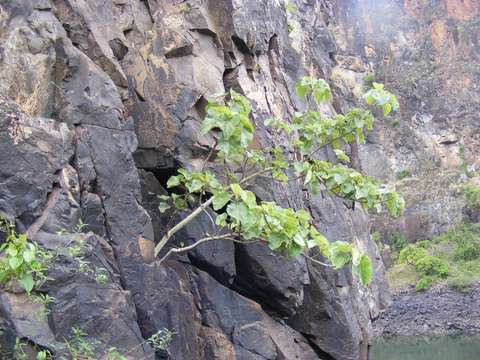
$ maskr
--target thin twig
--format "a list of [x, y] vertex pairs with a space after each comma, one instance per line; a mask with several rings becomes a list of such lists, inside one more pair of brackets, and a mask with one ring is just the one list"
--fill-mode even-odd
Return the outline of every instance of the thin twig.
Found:
[[226, 234], [217, 236], [209, 236], [198, 240], [191, 245], [185, 247], [179, 248], [172, 248], [158, 261], [158, 265], [162, 263], [171, 255], [175, 253], [180, 253], [187, 252], [206, 242], [214, 240], [228, 240], [242, 244], [251, 244], [261, 242], [265, 240], [260, 239], [249, 241], [242, 241], [235, 239], [235, 234], [230, 233]]
[[242, 181], [246, 173], [246, 169], [245, 168], [247, 164], [247, 158], [245, 155], [243, 163], [240, 168], [241, 172], [241, 176], [240, 181]]
[[352, 131], [345, 133], [333, 139], [328, 142], [323, 144], [317, 148], [308, 155], [308, 158], [312, 158], [313, 155], [327, 146], [338, 140], [339, 140], [347, 135], [351, 134], [355, 132], [355, 130], [352, 130]]
[[322, 262], [311, 257], [303, 253], [301, 254], [307, 259], [313, 262], [314, 263], [327, 267], [333, 267], [332, 265]]
[[191, 221], [207, 207], [213, 202], [213, 197], [211, 197], [197, 208], [193, 211], [186, 217], [171, 229], [164, 235], [159, 243], [155, 247], [154, 254], [155, 258], [160, 252], [167, 242], [175, 233], [181, 229]]
[[[204, 209], [208, 207], [212, 204], [213, 200], [213, 196], [212, 196], [198, 207], [194, 210], [186, 217], [171, 229], [164, 235], [159, 243], [155, 246], [154, 253], [155, 258], [159, 254], [168, 241], [174, 234], [180, 230], [201, 213]], [[264, 173], [272, 170], [272, 167], [270, 167], [254, 173], [246, 177], [240, 181], [240, 185], [241, 184], [245, 183], [254, 178]]]
[[203, 163], [201, 170], [201, 172], [203, 172], [209, 160], [216, 148], [218, 143], [218, 141], [216, 138], [215, 141], [214, 145], [210, 150], [208, 154]]
[[209, 213], [207, 209], [205, 208], [202, 209], [203, 211], [208, 217], [214, 226], [216, 225], [215, 221]]
[[274, 168], [270, 167], [265, 169], [264, 169], [254, 173], [246, 177], [242, 180], [241, 179], [240, 184], [245, 183], [254, 178], [262, 174], [272, 170]]

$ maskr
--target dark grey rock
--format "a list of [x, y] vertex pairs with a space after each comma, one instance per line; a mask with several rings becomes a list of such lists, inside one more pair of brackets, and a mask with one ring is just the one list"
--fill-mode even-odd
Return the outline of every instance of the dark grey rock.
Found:
[[479, 296], [480, 284], [475, 283], [461, 293], [448, 288], [445, 284], [438, 285], [424, 292], [417, 292], [413, 289], [404, 290], [394, 294], [392, 304], [374, 322], [375, 336], [450, 336], [462, 334], [472, 334], [480, 332], [480, 319], [478, 315], [480, 306]]
[[0, 171], [0, 211], [8, 216], [21, 219], [25, 226], [31, 225], [35, 218], [39, 217], [47, 203], [47, 194], [53, 190], [54, 184], [60, 182], [57, 174], [69, 161], [73, 154], [73, 136], [67, 126], [50, 119], [31, 117], [22, 113], [18, 106], [12, 102], [0, 100], [0, 154], [2, 154], [2, 165]]
[[[19, 102], [20, 109], [10, 101], [0, 101], [0, 211], [17, 220], [20, 229], [46, 248], [60, 252], [50, 268], [51, 278], [39, 289], [56, 298], [48, 321], [34, 326], [54, 333], [56, 341], [63, 341], [77, 323], [83, 326], [89, 337], [101, 341], [100, 350], [112, 345], [125, 352], [134, 347], [133, 358], [154, 357], [144, 340], [165, 327], [174, 332], [171, 345], [156, 355], [164, 359], [296, 359], [311, 360], [329, 356], [338, 359], [366, 359], [365, 351], [371, 336], [369, 321], [386, 302], [383, 269], [375, 246], [369, 240], [366, 214], [348, 204], [325, 196], [315, 204], [308, 201], [300, 183], [274, 187], [268, 182], [259, 181], [254, 187], [260, 198], [296, 208], [309, 208], [320, 228], [333, 240], [351, 241], [375, 258], [376, 280], [369, 289], [361, 288], [348, 269], [338, 273], [306, 263], [303, 258], [289, 260], [258, 245], [240, 247], [226, 241], [209, 242], [187, 255], [170, 259], [160, 266], [152, 257], [154, 243], [162, 237], [169, 218], [158, 213], [156, 197], [149, 192], [162, 193], [166, 175], [181, 166], [199, 170], [213, 140], [198, 133], [207, 97], [233, 87], [251, 99], [255, 110], [252, 118], [258, 128], [254, 146], [261, 147], [273, 145], [272, 136], [261, 126], [265, 117], [276, 116], [286, 118], [304, 106], [294, 94], [295, 79], [306, 73], [328, 78], [336, 61], [333, 53], [341, 50], [329, 28], [337, 19], [328, 1], [295, 2], [299, 12], [287, 15], [283, 4], [270, 1], [191, 1], [187, 12], [174, 2], [140, 1], [66, 1], [18, 2], [12, 0], [0, 5], [0, 95]], [[216, 230], [205, 213], [174, 237], [168, 245], [193, 243], [198, 237]], [[96, 281], [94, 272], [79, 273], [78, 260], [71, 257], [66, 248], [77, 243], [79, 236], [88, 242], [83, 254], [92, 267], [105, 268], [109, 279], [102, 285]], [[7, 334], [7, 344], [17, 333], [18, 311], [7, 308], [0, 313], [3, 322], [15, 325], [15, 330]], [[36, 86], [43, 90], [29, 116], [25, 100]], [[90, 234], [55, 235], [61, 227], [71, 233], [81, 218]], [[43, 344], [49, 341], [27, 334], [33, 343]], [[23, 295], [1, 294], [16, 301]], [[327, 108], [324, 115], [334, 115], [333, 108]], [[288, 23], [296, 24], [289, 36]]]

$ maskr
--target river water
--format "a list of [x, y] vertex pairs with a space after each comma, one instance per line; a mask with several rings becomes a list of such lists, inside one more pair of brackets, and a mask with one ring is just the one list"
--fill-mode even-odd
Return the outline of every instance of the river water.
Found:
[[371, 350], [370, 360], [480, 360], [480, 334], [473, 336], [450, 336], [430, 338], [424, 337], [395, 337], [382, 339], [378, 339], [374, 344]]

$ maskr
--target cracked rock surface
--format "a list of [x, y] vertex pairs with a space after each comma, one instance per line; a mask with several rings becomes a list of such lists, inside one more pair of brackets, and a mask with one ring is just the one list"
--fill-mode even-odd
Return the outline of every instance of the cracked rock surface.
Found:
[[[260, 181], [254, 186], [261, 199], [273, 199], [286, 206], [309, 209], [318, 226], [329, 239], [352, 241], [374, 259], [375, 279], [367, 289], [360, 286], [348, 268], [338, 272], [305, 262], [303, 257], [290, 261], [258, 244], [246, 247], [230, 243], [207, 243], [193, 252], [160, 265], [152, 259], [153, 246], [163, 236], [168, 220], [158, 212], [153, 193], [165, 193], [165, 181], [178, 167], [199, 168], [213, 140], [198, 134], [207, 97], [232, 88], [246, 95], [253, 103], [253, 120], [257, 128], [255, 147], [270, 146], [274, 141], [262, 124], [266, 117], [286, 118], [304, 106], [294, 94], [295, 79], [305, 74], [332, 79], [339, 62], [334, 56], [341, 50], [332, 29], [341, 23], [332, 2], [324, 0], [295, 1], [297, 12], [287, 13], [282, 2], [269, 0], [190, 0], [187, 9], [174, 0], [5, 0], [0, 3], [0, 213], [16, 222], [17, 229], [46, 248], [57, 250], [46, 281], [39, 290], [56, 298], [49, 311], [33, 317], [40, 305], [20, 293], [0, 291], [1, 352], [5, 357], [13, 352], [16, 336], [62, 355], [64, 340], [75, 326], [81, 325], [89, 338], [99, 342], [98, 354], [113, 345], [130, 359], [219, 360], [312, 359], [365, 360], [372, 334], [370, 322], [389, 301], [383, 266], [375, 244], [369, 240], [370, 225], [366, 213], [326, 194], [308, 202], [298, 185], [276, 186]], [[188, 243], [211, 226], [206, 215], [191, 223], [171, 241]], [[144, 340], [165, 327], [174, 333], [169, 349], [155, 353]], [[349, 88], [337, 85], [334, 104], [321, 110], [330, 115], [349, 107]], [[78, 242], [90, 268], [84, 269], [69, 249]], [[83, 235], [76, 232], [76, 226], [81, 218], [86, 225]]]

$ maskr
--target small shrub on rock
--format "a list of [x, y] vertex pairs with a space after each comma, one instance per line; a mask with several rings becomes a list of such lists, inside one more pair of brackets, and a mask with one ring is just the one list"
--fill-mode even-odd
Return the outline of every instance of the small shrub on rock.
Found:
[[437, 257], [428, 255], [418, 259], [414, 265], [417, 271], [422, 275], [439, 276], [437, 277], [445, 278], [449, 272], [449, 268], [447, 263]]
[[440, 278], [446, 278], [449, 273], [449, 266], [446, 261], [443, 260], [438, 257], [430, 255], [425, 248], [414, 244], [406, 246], [400, 253], [399, 258], [399, 262], [406, 262], [412, 264], [417, 272], [420, 276], [420, 279], [417, 283], [417, 290], [425, 290], [432, 284], [435, 279]]
[[463, 241], [459, 243], [458, 243], [456, 247], [454, 252], [454, 256], [455, 260], [464, 260], [466, 261], [478, 259], [480, 255], [480, 242], [476, 241], [470, 241], [472, 242], [467, 241]]
[[480, 187], [473, 184], [466, 184], [464, 187], [464, 192], [466, 200], [467, 206], [467, 207], [472, 209], [475, 208], [480, 207]]
[[424, 291], [431, 287], [432, 283], [433, 285], [434, 279], [430, 276], [422, 276], [416, 284], [416, 287], [417, 291]]
[[398, 171], [396, 174], [396, 176], [397, 180], [401, 180], [403, 179], [411, 176], [411, 174], [409, 170], [403, 169], [405, 170]]
[[412, 244], [407, 246], [403, 249], [402, 250], [399, 255], [399, 261], [402, 262], [407, 262], [413, 264], [423, 257], [428, 256], [428, 255], [427, 251], [423, 248]]
[[400, 251], [408, 245], [408, 243], [404, 236], [401, 233], [397, 232], [393, 234], [392, 237], [391, 242], [392, 240], [392, 246], [395, 251]]

